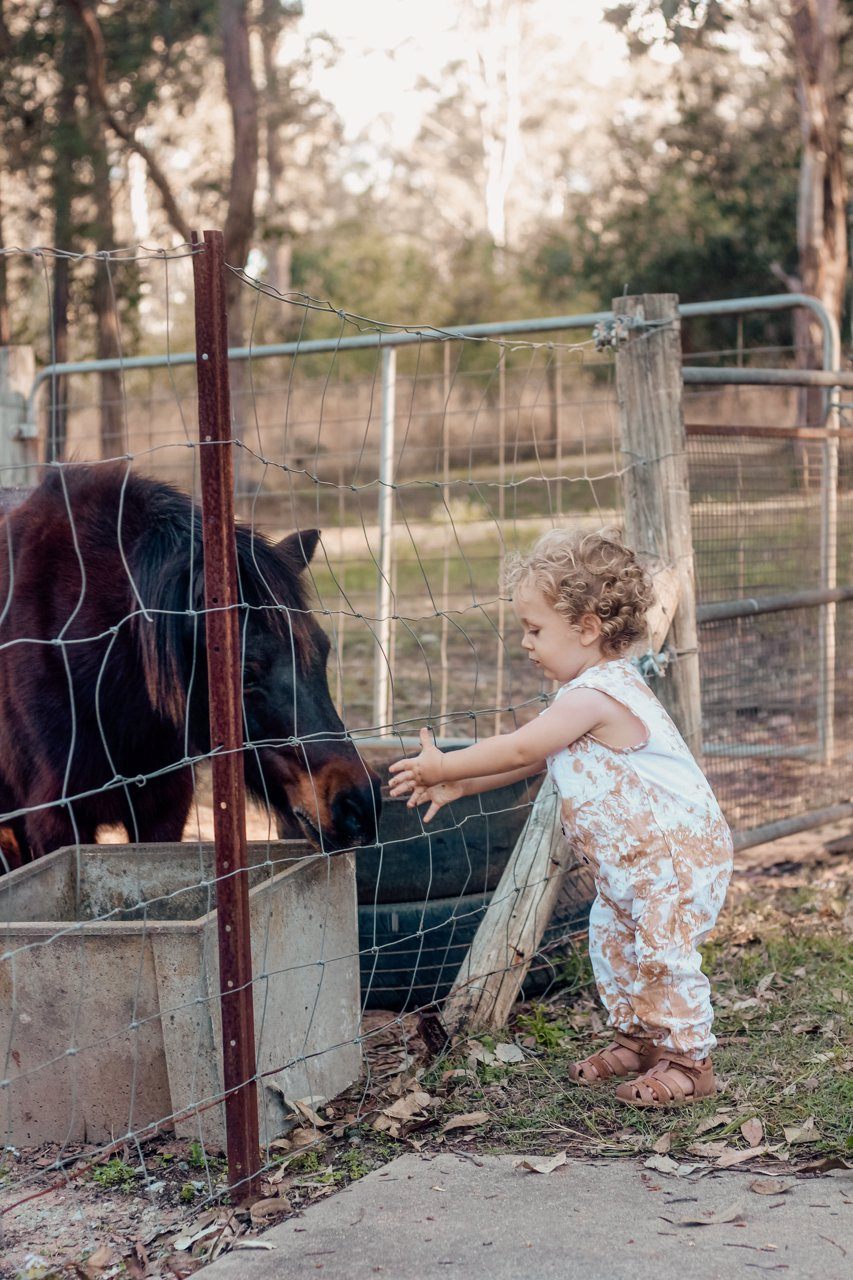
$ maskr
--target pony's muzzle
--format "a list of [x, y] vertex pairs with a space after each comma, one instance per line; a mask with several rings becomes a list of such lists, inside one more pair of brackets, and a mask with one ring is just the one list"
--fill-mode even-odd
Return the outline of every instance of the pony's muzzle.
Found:
[[381, 804], [380, 781], [360, 759], [356, 763], [335, 761], [304, 770], [294, 759], [286, 760], [280, 757], [278, 762], [289, 804], [307, 837], [319, 848], [330, 853], [376, 843]]
[[331, 805], [331, 824], [334, 837], [340, 848], [354, 847], [375, 844], [378, 837], [378, 824], [381, 808], [380, 784], [376, 777], [365, 783], [338, 794]]

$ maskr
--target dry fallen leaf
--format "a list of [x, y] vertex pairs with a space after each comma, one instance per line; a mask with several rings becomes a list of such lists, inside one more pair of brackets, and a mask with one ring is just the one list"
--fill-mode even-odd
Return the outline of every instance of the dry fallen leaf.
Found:
[[178, 1251], [186, 1251], [192, 1248], [195, 1243], [221, 1230], [223, 1225], [219, 1222], [215, 1221], [197, 1232], [176, 1237], [171, 1243], [173, 1248]]
[[668, 1153], [671, 1147], [671, 1133], [667, 1132], [662, 1135], [653, 1143], [652, 1148], [654, 1152], [662, 1155]]
[[296, 1129], [291, 1136], [291, 1149], [313, 1146], [317, 1140], [311, 1131], [304, 1129]]
[[761, 1142], [764, 1136], [764, 1132], [762, 1123], [759, 1119], [754, 1117], [746, 1121], [740, 1126], [740, 1130], [750, 1147], [757, 1147]]
[[695, 1134], [699, 1136], [715, 1128], [724, 1126], [730, 1123], [730, 1116], [719, 1111], [712, 1116], [700, 1120], [696, 1127]]
[[312, 1104], [321, 1102], [323, 1100], [312, 1097], [294, 1100], [289, 1105], [303, 1118], [316, 1127], [321, 1128], [327, 1125], [328, 1121], [321, 1118], [314, 1109]]
[[383, 1109], [383, 1114], [391, 1119], [400, 1120], [407, 1120], [412, 1118], [415, 1114], [422, 1113], [432, 1100], [428, 1093], [417, 1090], [407, 1094], [389, 1106]]
[[799, 1172], [818, 1173], [827, 1172], [836, 1169], [843, 1169], [848, 1170], [853, 1168], [853, 1164], [839, 1156], [825, 1156], [813, 1160], [799, 1167]]
[[516, 1169], [542, 1174], [549, 1174], [557, 1168], [567, 1164], [567, 1155], [565, 1151], [550, 1157], [522, 1157], [514, 1160], [513, 1164]]
[[663, 1154], [656, 1154], [645, 1160], [644, 1166], [664, 1173], [676, 1173], [679, 1167], [678, 1162], [670, 1156]]
[[819, 1140], [821, 1136], [817, 1128], [814, 1115], [806, 1120], [802, 1126], [784, 1126], [783, 1130], [785, 1141], [790, 1145], [798, 1143], [812, 1143]]
[[469, 1049], [468, 1058], [468, 1066], [475, 1070], [477, 1063], [481, 1063], [485, 1065], [493, 1065], [497, 1059], [495, 1053], [488, 1049], [479, 1041], [475, 1039], [468, 1040]]
[[703, 1158], [716, 1158], [728, 1151], [732, 1150], [724, 1139], [719, 1141], [711, 1141], [704, 1143], [695, 1143], [690, 1145], [687, 1149], [688, 1153]]
[[98, 1248], [83, 1262], [79, 1265], [87, 1280], [97, 1280], [106, 1269], [117, 1266], [121, 1260], [116, 1252], [107, 1245], [103, 1245]]
[[512, 1064], [522, 1062], [526, 1059], [522, 1049], [518, 1045], [511, 1043], [498, 1043], [495, 1048], [495, 1057], [501, 1062], [505, 1064]]
[[743, 1212], [740, 1205], [736, 1204], [718, 1212], [711, 1210], [701, 1213], [692, 1214], [681, 1218], [677, 1218], [664, 1215], [659, 1215], [663, 1220], [680, 1227], [690, 1227], [714, 1225], [718, 1225], [736, 1222], [743, 1220]]
[[266, 1222], [287, 1212], [291, 1212], [291, 1205], [285, 1197], [272, 1197], [255, 1201], [250, 1208], [250, 1214], [252, 1222], [258, 1224]]
[[753, 1192], [760, 1195], [773, 1195], [782, 1194], [792, 1188], [795, 1184], [794, 1179], [788, 1179], [767, 1177], [754, 1180], [749, 1185], [749, 1189]]
[[491, 1118], [488, 1112], [483, 1111], [471, 1112], [451, 1118], [443, 1127], [441, 1133], [447, 1133], [457, 1129], [475, 1127], [487, 1123]]
[[744, 1163], [761, 1155], [767, 1154], [767, 1146], [760, 1146], [741, 1151], [733, 1150], [723, 1152], [717, 1160], [715, 1168], [729, 1168]]

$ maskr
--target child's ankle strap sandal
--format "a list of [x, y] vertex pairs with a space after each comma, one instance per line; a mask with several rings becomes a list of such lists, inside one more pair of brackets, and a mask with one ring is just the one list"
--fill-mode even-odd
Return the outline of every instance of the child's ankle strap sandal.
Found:
[[637, 1107], [662, 1108], [679, 1106], [716, 1095], [717, 1087], [710, 1056], [702, 1060], [697, 1060], [659, 1048], [656, 1052], [656, 1062], [633, 1082], [620, 1084], [615, 1091], [616, 1098]]
[[[605, 1048], [576, 1063], [572, 1063], [569, 1068], [570, 1078], [576, 1083], [589, 1086], [605, 1082], [615, 1077], [623, 1077], [635, 1074], [637, 1070], [643, 1070], [653, 1059], [654, 1047], [647, 1041], [633, 1038], [620, 1032], [616, 1032], [612, 1043]], [[633, 1063], [625, 1053], [625, 1049], [639, 1058], [639, 1064]]]

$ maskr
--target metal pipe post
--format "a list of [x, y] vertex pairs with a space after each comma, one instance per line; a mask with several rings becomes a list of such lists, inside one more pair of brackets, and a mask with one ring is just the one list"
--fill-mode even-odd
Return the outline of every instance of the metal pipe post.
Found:
[[392, 554], [394, 507], [395, 404], [396, 398], [396, 349], [388, 347], [382, 351], [381, 414], [381, 432], [379, 466], [379, 507], [378, 511], [379, 539], [376, 636], [377, 644], [374, 673], [373, 719], [378, 733], [384, 734], [389, 731], [389, 715], [391, 676], [390, 662], [392, 627]]
[[[837, 384], [824, 393], [824, 426], [829, 430], [822, 446], [820, 555], [820, 589], [831, 594], [837, 587], [838, 533], [839, 439], [841, 387]], [[820, 609], [818, 635], [818, 674], [819, 696], [817, 716], [818, 740], [821, 759], [825, 765], [832, 763], [835, 752], [835, 714], [837, 619], [835, 601], [828, 601]], [[839, 370], [841, 362], [840, 332], [833, 316], [829, 316], [830, 326], [824, 345], [824, 365], [830, 369]]]
[[257, 1190], [260, 1163], [246, 832], [241, 663], [234, 501], [223, 238], [219, 231], [204, 231], [204, 244], [194, 235], [195, 310], [204, 557], [205, 619], [212, 757], [221, 1015], [229, 1183], [237, 1200]]

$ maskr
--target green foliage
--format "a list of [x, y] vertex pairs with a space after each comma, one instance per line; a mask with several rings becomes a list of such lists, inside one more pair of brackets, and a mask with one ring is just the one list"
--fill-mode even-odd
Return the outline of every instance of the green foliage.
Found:
[[116, 1157], [101, 1165], [98, 1165], [92, 1172], [92, 1180], [101, 1187], [105, 1189], [129, 1192], [135, 1187], [139, 1172], [120, 1158]]
[[[606, 304], [621, 292], [675, 292], [690, 301], [780, 292], [778, 273], [797, 271], [796, 212], [798, 181], [798, 136], [789, 75], [772, 67], [753, 68], [738, 81], [734, 56], [689, 49], [671, 75], [675, 88], [675, 116], [656, 129], [656, 89], [639, 102], [632, 117], [613, 120], [611, 132], [615, 168], [609, 191], [594, 191], [578, 200], [565, 226], [543, 234], [529, 268], [543, 295], [558, 304], [582, 286]], [[694, 339], [705, 345], [732, 345], [733, 321], [692, 328]], [[768, 321], [747, 322], [747, 339], [761, 335], [765, 341], [788, 341], [788, 320]]]
[[[794, 90], [795, 68], [775, 7], [765, 0], [748, 5], [721, 0], [645, 0], [612, 5], [607, 15], [636, 55], [601, 138], [607, 161], [575, 176], [559, 218], [542, 209], [530, 230], [501, 249], [482, 231], [483, 135], [475, 93], [464, 58], [445, 69], [430, 119], [408, 154], [390, 155], [391, 172], [372, 188], [355, 160], [345, 172], [340, 160], [344, 126], [318, 94], [307, 47], [288, 65], [265, 57], [259, 79], [267, 125], [282, 154], [271, 168], [270, 197], [258, 212], [256, 242], [271, 258], [282, 244], [292, 247], [291, 288], [332, 303], [330, 310], [308, 311], [264, 300], [253, 319], [253, 342], [354, 334], [335, 309], [392, 324], [441, 326], [552, 313], [598, 311], [620, 292], [671, 291], [691, 300], [780, 292], [780, 280], [797, 270], [796, 219], [800, 138]], [[85, 48], [79, 23], [68, 4], [45, 0], [25, 25], [17, 12], [7, 19], [12, 37], [1, 44], [5, 91], [0, 106], [0, 141], [6, 168], [25, 182], [3, 185], [9, 221], [40, 219], [39, 240], [90, 250], [100, 242], [94, 176], [108, 164], [115, 192], [127, 183], [127, 147], [110, 131], [99, 133], [88, 95]], [[116, 0], [96, 7], [105, 42], [109, 100], [117, 116], [133, 129], [156, 124], [161, 162], [189, 131], [188, 153], [199, 149], [199, 130], [209, 125], [192, 114], [221, 52], [216, 0]], [[228, 157], [213, 148], [202, 164], [167, 174], [183, 209], [222, 212]], [[27, 284], [17, 263], [9, 271], [16, 341], [38, 340], [40, 356], [49, 356], [43, 280]], [[84, 262], [71, 273], [72, 357], [93, 352], [93, 264]], [[147, 346], [139, 317], [142, 284], [134, 263], [115, 267], [114, 281], [126, 354]], [[264, 0], [252, 7], [252, 20], [266, 52], [302, 7], [297, 0]], [[745, 319], [744, 342], [788, 343], [790, 317]], [[735, 320], [690, 325], [687, 340], [708, 348], [734, 346]], [[375, 352], [347, 357], [341, 377], [370, 376], [376, 368]], [[437, 346], [407, 353], [424, 374], [441, 369], [442, 350]], [[650, 71], [648, 52], [661, 44], [677, 47], [678, 60]], [[300, 371], [325, 376], [329, 361], [302, 357]], [[527, 137], [544, 124], [530, 125], [543, 103], [528, 103]], [[473, 349], [471, 370], [494, 354]], [[319, 58], [335, 57], [331, 38]], [[356, 196], [344, 183], [364, 180]], [[744, 40], [754, 57], [742, 60]]]
[[318, 1151], [314, 1149], [310, 1149], [297, 1157], [290, 1162], [288, 1167], [291, 1172], [299, 1174], [319, 1172], [324, 1166]]
[[340, 1163], [349, 1181], [355, 1181], [367, 1175], [373, 1167], [366, 1158], [364, 1152], [354, 1147], [345, 1151], [340, 1158]]
[[227, 1163], [224, 1158], [207, 1154], [201, 1142], [194, 1140], [190, 1145], [187, 1162], [192, 1168], [203, 1170], [213, 1178], [226, 1171]]
[[520, 1015], [517, 1019], [517, 1025], [526, 1033], [533, 1036], [538, 1046], [544, 1049], [549, 1053], [556, 1053], [560, 1048], [567, 1034], [565, 1026], [549, 1017], [546, 1008], [539, 1004], [533, 1004], [529, 1015]]

